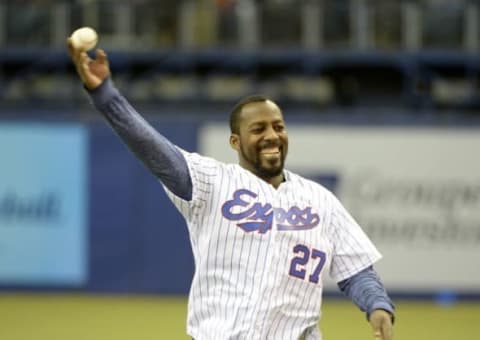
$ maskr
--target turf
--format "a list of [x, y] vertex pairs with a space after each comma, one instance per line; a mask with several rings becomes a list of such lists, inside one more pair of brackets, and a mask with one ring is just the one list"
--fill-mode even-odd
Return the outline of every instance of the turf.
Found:
[[[75, 295], [47, 294], [0, 294], [0, 340], [7, 340], [79, 340], [114, 339], [118, 340], [145, 339], [189, 339], [185, 333], [186, 297], [135, 296]], [[432, 340], [477, 339], [480, 332], [480, 303], [460, 304], [441, 306], [432, 303], [408, 302], [397, 301], [397, 321], [395, 327], [395, 340]], [[325, 300], [321, 325], [325, 340], [372, 339], [370, 328], [363, 315], [350, 302], [338, 300]]]

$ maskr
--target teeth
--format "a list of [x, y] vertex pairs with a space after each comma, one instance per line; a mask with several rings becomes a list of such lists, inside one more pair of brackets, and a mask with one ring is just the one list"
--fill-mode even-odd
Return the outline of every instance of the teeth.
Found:
[[278, 151], [264, 151], [259, 154], [263, 155], [278, 155], [281, 153]]
[[263, 148], [262, 153], [279, 153], [279, 149], [277, 148], [273, 149], [264, 149]]

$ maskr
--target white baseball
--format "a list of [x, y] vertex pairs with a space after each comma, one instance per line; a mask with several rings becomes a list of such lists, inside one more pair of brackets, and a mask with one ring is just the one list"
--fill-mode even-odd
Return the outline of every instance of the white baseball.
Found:
[[93, 28], [89, 27], [83, 27], [74, 31], [71, 36], [71, 40], [74, 47], [83, 51], [87, 51], [93, 49], [96, 45], [98, 41], [98, 36], [96, 32]]

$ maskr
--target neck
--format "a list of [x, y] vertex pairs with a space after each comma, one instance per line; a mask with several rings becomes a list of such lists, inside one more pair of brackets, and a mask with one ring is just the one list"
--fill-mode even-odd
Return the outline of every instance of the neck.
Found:
[[249, 171], [259, 178], [273, 186], [274, 188], [278, 188], [281, 183], [285, 181], [284, 172], [282, 169], [281, 173], [275, 176], [269, 176], [264, 173], [261, 173], [257, 171], [249, 166], [248, 165], [246, 166], [240, 162], [240, 166], [245, 169]]
[[265, 178], [258, 176], [261, 178], [265, 181], [270, 184], [276, 189], [278, 188], [281, 183], [285, 181], [285, 176], [284, 178], [283, 170], [282, 173], [279, 175], [273, 177]]

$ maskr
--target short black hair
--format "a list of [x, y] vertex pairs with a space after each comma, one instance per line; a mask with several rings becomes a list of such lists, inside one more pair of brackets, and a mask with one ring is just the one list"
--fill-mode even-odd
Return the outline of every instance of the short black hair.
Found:
[[243, 98], [235, 105], [230, 114], [230, 127], [231, 133], [239, 134], [239, 120], [240, 114], [244, 106], [251, 103], [260, 102], [273, 101], [269, 97], [259, 94], [254, 94], [256, 95], [251, 95]]

